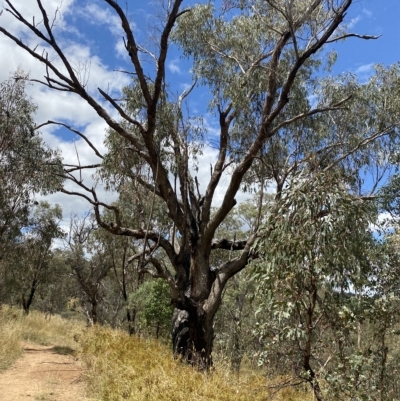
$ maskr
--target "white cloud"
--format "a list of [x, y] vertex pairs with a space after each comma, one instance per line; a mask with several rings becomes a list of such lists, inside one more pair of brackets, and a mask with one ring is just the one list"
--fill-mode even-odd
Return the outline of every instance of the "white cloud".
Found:
[[347, 25], [348, 29], [352, 29], [361, 19], [361, 16], [357, 16], [357, 17], [351, 19]]
[[[54, 32], [60, 32], [67, 28], [67, 27], [64, 17], [73, 11], [73, 7], [72, 6], [75, 0], [42, 0], [42, 3], [50, 21], [54, 21]], [[43, 22], [41, 22], [43, 19], [36, 1], [17, 0], [13, 0], [12, 3], [15, 8], [29, 21], [35, 20], [39, 29], [44, 30]], [[0, 23], [2, 26], [6, 26], [19, 37], [19, 34], [24, 33], [23, 25], [16, 20], [10, 13], [6, 11], [10, 6], [5, 5], [5, 10], [1, 16]]]
[[370, 228], [370, 230], [376, 234], [380, 234], [383, 231], [387, 233], [394, 232], [392, 231], [396, 230], [400, 221], [400, 217], [399, 216], [395, 216], [389, 212], [379, 213], [376, 224], [371, 224], [369, 228]]
[[372, 17], [373, 13], [369, 10], [365, 8], [363, 8], [362, 11], [367, 17]]
[[83, 7], [77, 9], [77, 14], [87, 22], [91, 24], [98, 25], [105, 25], [113, 35], [119, 37], [123, 36], [123, 30], [121, 26], [121, 22], [119, 18], [116, 14], [112, 12], [110, 8], [100, 7], [97, 3], [90, 2]]
[[[117, 56], [125, 60], [129, 58], [122, 38], [126, 36], [121, 25], [121, 21], [111, 8], [102, 7], [98, 4], [92, 2], [86, 4], [83, 8], [78, 8], [75, 16], [82, 18], [87, 24], [105, 26], [112, 35], [115, 41], [114, 48]], [[134, 22], [130, 21], [131, 29], [134, 30], [136, 26]]]
[[167, 67], [171, 73], [183, 74], [182, 73], [181, 68], [180, 68], [178, 59], [171, 60], [173, 61], [168, 62]]
[[370, 73], [373, 69], [373, 65], [371, 62], [370, 64], [366, 64], [361, 66], [357, 68], [355, 72], [358, 74], [359, 73]]
[[362, 65], [355, 69], [354, 73], [356, 74], [359, 80], [359, 81], [364, 82], [366, 81], [373, 75], [374, 71], [374, 65], [373, 63], [369, 63], [369, 64]]

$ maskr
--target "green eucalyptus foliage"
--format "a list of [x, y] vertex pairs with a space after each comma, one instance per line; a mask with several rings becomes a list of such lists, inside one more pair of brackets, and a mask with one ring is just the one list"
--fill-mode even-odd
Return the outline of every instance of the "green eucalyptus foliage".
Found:
[[374, 206], [351, 193], [342, 176], [338, 174], [303, 172], [289, 181], [280, 198], [270, 208], [255, 248], [262, 260], [255, 264], [253, 277], [257, 288], [256, 298], [259, 303], [256, 332], [264, 348], [260, 355], [260, 363], [270, 363], [288, 367], [287, 373], [293, 370], [299, 379], [309, 381], [315, 389], [317, 382], [332, 399], [346, 395], [350, 399], [373, 399], [379, 391], [381, 372], [386, 370], [386, 357], [377, 337], [393, 324], [386, 324], [383, 331], [376, 326], [385, 312], [386, 296], [379, 292], [377, 282], [383, 278], [376, 268], [384, 269], [386, 265], [380, 264], [381, 250], [371, 232], [371, 224], [377, 219]]
[[[200, 84], [208, 87], [210, 91], [209, 109], [214, 111], [216, 107], [224, 107], [230, 103], [235, 112], [235, 120], [230, 133], [230, 155], [239, 159], [242, 155], [243, 149], [247, 149], [257, 136], [262, 119], [262, 110], [269, 91], [269, 69], [271, 58], [268, 51], [273, 49], [279, 39], [281, 32], [285, 31], [287, 22], [277, 10], [266, 2], [247, 2], [233, 12], [217, 10], [211, 3], [198, 5], [180, 18], [172, 39], [179, 45], [185, 55], [193, 60], [193, 74]], [[316, 56], [308, 60], [298, 73], [291, 91], [291, 100], [273, 124], [278, 124], [295, 113], [309, 108], [308, 94], [313, 90], [314, 74], [322, 64], [320, 57]], [[275, 72], [277, 80], [278, 95], [290, 69], [296, 59], [296, 55], [291, 47], [283, 49], [283, 54]], [[301, 2], [305, 8], [307, 2]], [[303, 10], [296, 10], [300, 15]]]
[[45, 194], [53, 192], [59, 188], [61, 183], [60, 177], [61, 165], [57, 151], [50, 149], [34, 131], [34, 122], [33, 117], [36, 107], [26, 95], [25, 88], [26, 77], [21, 71], [17, 71], [16, 77], [0, 83], [0, 216], [0, 258], [6, 251], [6, 246], [19, 234], [22, 227], [27, 224], [34, 194], [38, 193]]

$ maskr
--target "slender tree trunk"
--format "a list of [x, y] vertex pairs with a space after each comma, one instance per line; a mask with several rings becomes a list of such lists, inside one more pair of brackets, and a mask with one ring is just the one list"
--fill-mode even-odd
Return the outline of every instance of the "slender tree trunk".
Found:
[[307, 380], [310, 384], [312, 388], [317, 401], [325, 401], [324, 397], [314, 371], [311, 366], [310, 361], [312, 354], [311, 350], [314, 325], [313, 318], [314, 310], [316, 305], [317, 297], [317, 290], [316, 285], [313, 278], [311, 278], [311, 290], [309, 295], [310, 303], [307, 309], [306, 322], [306, 342], [305, 346], [303, 363], [303, 367], [307, 376]]
[[134, 335], [135, 333], [135, 326], [134, 326], [136, 314], [136, 310], [134, 309], [132, 310], [132, 314], [129, 308], [127, 308], [126, 313], [128, 325], [128, 332], [130, 336]]
[[26, 300], [24, 292], [22, 295], [22, 304], [24, 312], [27, 316], [29, 313], [30, 307], [33, 301], [36, 290], [38, 284], [37, 275], [35, 275], [31, 285], [28, 298]]
[[22, 300], [21, 298], [23, 310], [25, 314], [25, 315], [29, 315], [29, 307], [24, 294], [22, 294]]
[[97, 307], [98, 303], [97, 300], [91, 300], [91, 317], [93, 324], [97, 324], [98, 320], [97, 311]]
[[240, 337], [239, 333], [236, 329], [233, 335], [233, 348], [231, 360], [231, 371], [237, 373], [239, 373], [242, 359], [243, 356], [242, 349], [240, 342]]
[[388, 348], [385, 341], [386, 329], [386, 323], [385, 321], [381, 334], [381, 362], [378, 387], [379, 391], [379, 400], [382, 401], [385, 399], [385, 386], [386, 366], [387, 360]]

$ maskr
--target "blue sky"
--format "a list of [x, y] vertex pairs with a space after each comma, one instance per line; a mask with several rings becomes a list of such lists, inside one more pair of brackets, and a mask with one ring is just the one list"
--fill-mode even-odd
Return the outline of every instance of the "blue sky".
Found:
[[[350, 30], [355, 33], [380, 36], [379, 40], [363, 40], [352, 38], [340, 43], [330, 46], [338, 52], [338, 60], [333, 70], [334, 74], [349, 71], [362, 75], [367, 73], [375, 63], [391, 64], [400, 61], [400, 31], [399, 27], [400, 9], [400, 0], [356, 0], [346, 16], [345, 22], [350, 26]], [[68, 16], [68, 21], [72, 21], [86, 43], [92, 46], [93, 51], [101, 55], [101, 60], [111, 68], [117, 68], [123, 65], [130, 69], [128, 61], [123, 53], [121, 37], [122, 33], [118, 28], [109, 26], [115, 22], [118, 26], [118, 21], [107, 6], [101, 0], [86, 2], [82, 1], [86, 10]], [[157, 1], [148, 1], [141, 0], [128, 2], [128, 14], [136, 26], [135, 33], [139, 40], [145, 40], [149, 28], [155, 23], [155, 15], [159, 6]], [[189, 80], [190, 62], [182, 58], [180, 52], [174, 48], [169, 53], [169, 67], [170, 78], [176, 77], [175, 81], [184, 82], [185, 78]], [[115, 41], [120, 41], [119, 52], [115, 53]], [[191, 0], [182, 3], [187, 6], [196, 2]], [[95, 19], [90, 15], [89, 10], [96, 14]], [[71, 38], [76, 40], [78, 36], [71, 35]], [[112, 17], [107, 19], [106, 15]]]
[[[82, 78], [87, 81], [89, 90], [94, 94], [98, 86], [115, 94], [131, 80], [128, 75], [113, 71], [118, 69], [132, 70], [124, 50], [122, 38], [123, 34], [118, 18], [103, 0], [64, 0], [61, 9], [63, 18], [57, 21], [56, 35], [68, 55], [82, 74]], [[338, 52], [338, 60], [333, 69], [333, 75], [348, 71], [358, 75], [360, 80], [366, 80], [373, 71], [372, 64], [379, 63], [386, 65], [398, 62], [400, 58], [400, 33], [398, 20], [400, 16], [400, 0], [357, 0], [346, 17], [346, 23], [350, 26], [353, 33], [375, 35], [381, 35], [380, 39], [366, 41], [353, 38], [330, 46]], [[39, 85], [35, 85], [29, 88], [30, 94], [39, 107], [36, 118], [38, 124], [51, 119], [65, 122], [83, 130], [93, 142], [97, 144], [100, 150], [104, 150], [103, 142], [105, 125], [91, 109], [80, 99], [71, 95], [47, 90]], [[7, 79], [10, 73], [20, 66], [30, 73], [33, 78], [41, 78], [44, 74], [44, 68], [6, 38], [0, 36], [0, 80]], [[83, 142], [65, 131], [46, 127], [42, 131], [44, 139], [52, 146], [62, 150], [65, 160], [76, 160], [76, 151], [79, 151], [82, 163], [94, 163], [98, 160]], [[134, 27], [134, 32], [140, 42], [144, 41], [155, 22], [159, 1], [128, 0], [119, 3], [128, 7], [128, 13]], [[182, 58], [177, 47], [171, 47], [167, 65], [167, 80], [171, 82], [178, 93], [191, 83], [190, 62]], [[71, 211], [83, 211], [89, 207], [83, 200], [68, 198], [61, 194], [56, 194], [49, 200], [61, 204], [67, 217]], [[34, 47], [37, 43], [36, 39], [27, 34], [4, 12], [0, 19], [0, 24], [24, 38]], [[190, 103], [191, 108], [206, 111], [207, 94], [198, 88]], [[37, 15], [37, 8], [34, 0], [16, 0], [12, 2], [22, 11], [30, 16]], [[215, 150], [209, 149], [205, 153], [201, 164], [209, 171], [209, 166], [215, 156]], [[50, 14], [61, 4], [60, 0], [41, 0]], [[222, 196], [226, 182], [222, 181], [217, 193], [217, 198]], [[183, 8], [195, 2], [191, 0], [183, 2]], [[112, 199], [113, 195], [104, 193], [104, 198]], [[209, 123], [212, 130], [212, 120], [210, 116]], [[85, 178], [90, 181], [90, 174]]]
[[358, 0], [349, 11], [346, 20], [352, 27], [352, 32], [364, 35], [364, 34], [382, 36], [376, 40], [361, 40], [352, 38], [335, 45], [335, 49], [338, 53], [338, 60], [332, 72], [339, 73], [345, 71], [357, 72], [361, 77], [369, 73], [373, 64], [380, 63], [387, 65], [397, 63], [400, 59], [400, 32], [399, 28], [400, 8], [400, 1], [396, 0]]

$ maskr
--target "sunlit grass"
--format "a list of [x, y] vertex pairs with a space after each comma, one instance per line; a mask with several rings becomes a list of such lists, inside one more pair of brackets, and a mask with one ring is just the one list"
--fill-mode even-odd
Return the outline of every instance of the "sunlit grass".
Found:
[[9, 367], [22, 353], [24, 343], [30, 343], [42, 345], [52, 345], [69, 349], [77, 349], [77, 344], [74, 340], [74, 336], [82, 331], [84, 327], [83, 323], [75, 320], [65, 320], [58, 316], [53, 316], [49, 319], [43, 314], [39, 312], [33, 311], [27, 316], [19, 309], [3, 305], [0, 309], [0, 370]]
[[154, 340], [142, 339], [135, 337], [129, 337], [126, 333], [105, 328], [92, 328], [83, 334], [80, 340], [82, 348], [81, 357], [86, 365], [87, 369], [85, 374], [89, 393], [94, 399], [105, 401], [130, 400], [139, 401], [149, 400], [154, 401], [204, 401], [212, 400], [229, 401], [236, 400], [241, 401], [254, 400], [305, 401], [312, 400], [312, 396], [308, 393], [291, 389], [285, 389], [273, 395], [265, 378], [259, 373], [232, 374], [226, 369], [218, 368], [207, 374], [201, 373], [183, 363], [173, 359], [171, 350], [167, 347]]
[[219, 363], [213, 371], [207, 374], [201, 373], [173, 358], [170, 348], [159, 341], [128, 336], [125, 332], [102, 327], [84, 329], [83, 323], [54, 316], [49, 320], [43, 314], [33, 311], [27, 317], [19, 309], [3, 306], [0, 310], [0, 369], [6, 369], [22, 352], [24, 342], [43, 345], [53, 345], [55, 352], [77, 355], [85, 364], [84, 379], [91, 399], [98, 401], [117, 401], [121, 400], [142, 401], [207, 401], [211, 400], [226, 401], [259, 401], [264, 400], [287, 401], [311, 401], [314, 397], [307, 391], [296, 391], [290, 387], [277, 392], [269, 387], [275, 383], [267, 380], [261, 373], [247, 369], [239, 375], [230, 372], [227, 365]]
[[22, 345], [20, 340], [21, 336], [21, 326], [19, 320], [19, 315], [18, 311], [4, 306], [0, 310], [0, 325], [1, 329], [0, 332], [0, 371], [10, 366], [15, 359], [22, 353]]

